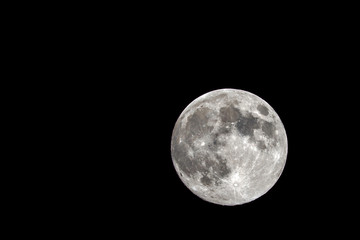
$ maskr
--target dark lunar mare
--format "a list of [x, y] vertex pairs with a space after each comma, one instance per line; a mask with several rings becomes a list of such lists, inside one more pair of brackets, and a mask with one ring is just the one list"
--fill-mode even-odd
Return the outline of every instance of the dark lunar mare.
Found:
[[222, 107], [220, 110], [220, 117], [222, 121], [222, 122], [226, 123], [229, 122], [233, 122], [237, 121], [241, 117], [241, 113], [237, 108], [232, 105], [231, 105], [227, 107]]
[[222, 107], [220, 110], [220, 117], [223, 123], [225, 124], [231, 122], [236, 123], [235, 125], [238, 131], [241, 135], [248, 136], [253, 136], [254, 130], [260, 128], [260, 124], [259, 119], [258, 119], [254, 117], [249, 113], [244, 113], [242, 112], [237, 108], [233, 105], [231, 105], [226, 107]]
[[[276, 141], [275, 136], [275, 132], [276, 128], [274, 124], [270, 122], [254, 117], [251, 113], [245, 112], [240, 111], [239, 109], [232, 105], [225, 107], [220, 108], [220, 116], [222, 121], [225, 126], [230, 123], [234, 123], [237, 130], [241, 135], [250, 137], [250, 141], [255, 142], [254, 133], [255, 129], [260, 129], [266, 134], [264, 135], [268, 136], [270, 140], [271, 138], [273, 143]], [[261, 114], [265, 115], [265, 116], [269, 114], [269, 109], [265, 106], [260, 104], [257, 107]], [[259, 149], [264, 150], [266, 149], [266, 145], [264, 141], [257, 141], [257, 145]], [[230, 131], [229, 128], [220, 128], [217, 134], [226, 134]]]
[[[199, 107], [188, 119], [184, 132], [180, 132], [181, 125], [179, 120], [174, 128], [172, 140], [174, 145], [172, 150], [172, 154], [181, 171], [188, 177], [193, 177], [196, 173], [200, 173], [202, 175], [201, 182], [205, 185], [218, 184], [220, 178], [224, 178], [230, 174], [231, 170], [226, 164], [226, 159], [222, 159], [216, 154], [215, 158], [210, 153], [216, 150], [222, 143], [218, 140], [218, 136], [229, 132], [229, 130], [224, 127], [217, 133], [211, 133], [214, 127], [208, 125], [209, 118], [214, 114], [211, 109], [204, 107]], [[213, 142], [208, 145], [208, 147], [213, 150], [205, 153], [196, 150], [193, 144], [194, 140], [210, 134], [210, 135], [214, 135]], [[188, 153], [191, 148], [195, 155], [191, 158]], [[213, 168], [213, 173], [209, 173], [209, 168]], [[183, 140], [179, 143], [180, 136]]]
[[250, 137], [254, 135], [254, 130], [260, 128], [260, 124], [258, 119], [249, 114], [248, 116], [241, 115], [239, 119], [236, 123], [236, 127], [240, 134], [244, 135], [245, 136], [250, 136]]
[[269, 113], [269, 111], [267, 107], [261, 104], [260, 103], [257, 107], [257, 109], [262, 115], [267, 116]]
[[274, 124], [270, 122], [264, 121], [262, 124], [262, 129], [265, 134], [270, 138], [274, 138], [275, 132], [276, 129]]
[[192, 115], [188, 117], [188, 120], [185, 129], [185, 140], [188, 144], [192, 144], [194, 140], [202, 137], [208, 134], [212, 131], [214, 127], [213, 126], [209, 126], [208, 123], [209, 118], [213, 115], [213, 110], [210, 109], [206, 107], [201, 107], [203, 108], [198, 108]]
[[[180, 169], [185, 175], [189, 177], [193, 177], [196, 173], [200, 173], [202, 176], [201, 180], [204, 185], [209, 185], [218, 183], [217, 179], [218, 180], [227, 176], [231, 173], [231, 169], [226, 164], [227, 160], [222, 158], [218, 155], [215, 155], [215, 159], [211, 154], [207, 152], [203, 153], [195, 150], [194, 153], [194, 157], [192, 158], [187, 154], [189, 149], [185, 143], [179, 143], [178, 146], [173, 149], [173, 156]], [[212, 167], [213, 171], [211, 174], [208, 170]]]
[[265, 150], [266, 149], [266, 145], [264, 141], [263, 140], [259, 140], [257, 144], [257, 147], [262, 150]]
[[[173, 157], [181, 170], [187, 177], [193, 177], [197, 172], [202, 175], [201, 179], [202, 184], [209, 185], [218, 184], [221, 178], [224, 178], [230, 174], [231, 170], [226, 163], [227, 161], [217, 154], [214, 156], [210, 154], [217, 151], [219, 147], [226, 145], [226, 142], [222, 141], [220, 136], [229, 134], [232, 127], [235, 127], [239, 134], [246, 136], [250, 136], [250, 141], [255, 141], [254, 130], [261, 128], [266, 135], [270, 138], [274, 138], [275, 126], [273, 123], [262, 120], [255, 117], [250, 113], [240, 111], [239, 109], [232, 105], [220, 109], [220, 116], [222, 123], [217, 131], [213, 132], [214, 127], [207, 124], [211, 116], [215, 116], [213, 110], [199, 104], [197, 109], [189, 116], [184, 132], [180, 131], [181, 123], [182, 119], [179, 120], [175, 126], [172, 140], [175, 146], [172, 151]], [[206, 153], [196, 151], [193, 144], [195, 140], [203, 137], [207, 135], [211, 135], [213, 140], [206, 147], [210, 150]], [[264, 115], [269, 112], [265, 106], [259, 105], [258, 110]], [[257, 141], [258, 148], [264, 150], [266, 147], [265, 141]], [[193, 149], [194, 154], [193, 158], [188, 155], [189, 149]], [[208, 172], [210, 168], [214, 169], [212, 173]], [[178, 142], [180, 137], [183, 139], [181, 143]], [[230, 124], [235, 122], [235, 125]]]

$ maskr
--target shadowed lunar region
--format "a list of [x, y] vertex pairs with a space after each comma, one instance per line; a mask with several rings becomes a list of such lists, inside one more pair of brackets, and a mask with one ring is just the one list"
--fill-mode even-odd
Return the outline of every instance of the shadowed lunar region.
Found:
[[243, 204], [254, 200], [265, 194], [276, 182], [279, 178], [285, 165], [288, 147], [286, 132], [280, 118], [271, 106], [261, 98], [249, 92], [235, 89], [219, 89], [202, 95], [189, 104], [177, 119], [172, 135], [171, 144], [171, 154], [174, 166], [180, 178], [189, 190], [202, 199], [212, 203], [231, 206]]

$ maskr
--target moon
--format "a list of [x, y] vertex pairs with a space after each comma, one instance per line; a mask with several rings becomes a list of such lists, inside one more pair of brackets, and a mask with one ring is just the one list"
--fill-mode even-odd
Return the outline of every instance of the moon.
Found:
[[235, 89], [219, 89], [207, 93], [197, 98], [188, 105], [180, 115], [176, 122], [172, 133], [171, 144], [171, 155], [174, 167], [180, 179], [190, 191], [203, 200], [216, 204], [230, 206], [239, 205], [250, 202], [262, 196], [272, 188], [279, 178], [285, 166], [288, 149], [287, 135], [283, 124], [276, 112], [268, 103], [259, 97], [247, 91]]

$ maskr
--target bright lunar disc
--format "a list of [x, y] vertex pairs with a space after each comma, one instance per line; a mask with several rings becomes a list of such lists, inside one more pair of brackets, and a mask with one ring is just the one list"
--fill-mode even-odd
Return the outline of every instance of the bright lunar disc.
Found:
[[174, 166], [180, 178], [187, 188], [200, 198], [213, 203], [223, 205], [239, 205], [255, 200], [271, 189], [279, 178], [285, 166], [288, 148], [287, 137], [283, 124], [275, 111], [269, 104], [259, 97], [249, 92], [233, 89], [221, 89], [209, 92], [199, 97], [189, 104], [181, 114], [178, 119], [173, 130], [171, 142], [171, 153]]

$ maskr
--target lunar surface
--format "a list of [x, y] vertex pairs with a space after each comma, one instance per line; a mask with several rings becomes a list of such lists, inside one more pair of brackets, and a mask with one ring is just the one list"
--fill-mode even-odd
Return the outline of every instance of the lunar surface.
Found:
[[243, 204], [254, 200], [263, 195], [272, 188], [279, 178], [284, 168], [286, 160], [288, 147], [286, 132], [280, 118], [271, 106], [261, 98], [249, 92], [235, 89], [222, 89], [209, 92], [199, 97], [189, 104], [181, 114], [178, 119], [173, 130], [171, 142], [171, 153], [174, 166], [181, 180], [189, 190], [202, 199], [212, 203], [231, 206]]

